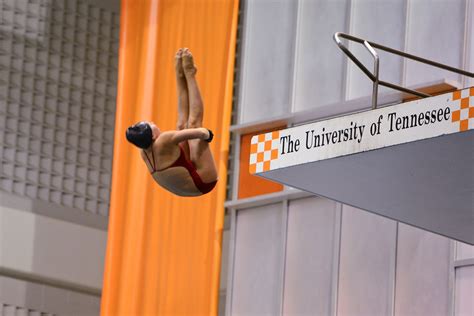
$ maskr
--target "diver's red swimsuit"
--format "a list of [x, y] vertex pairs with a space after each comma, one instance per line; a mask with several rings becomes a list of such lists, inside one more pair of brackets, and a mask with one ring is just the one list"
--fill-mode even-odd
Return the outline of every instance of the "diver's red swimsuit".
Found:
[[167, 167], [162, 169], [156, 169], [154, 162], [154, 154], [152, 150], [153, 160], [153, 165], [151, 162], [146, 153], [145, 154], [146, 157], [153, 169], [150, 174], [152, 174], [174, 167], [183, 167], [187, 169], [196, 187], [201, 193], [205, 194], [211, 191], [215, 187], [217, 180], [208, 183], [204, 183], [201, 178], [197, 172], [195, 167], [193, 163], [187, 159], [183, 149], [179, 146], [180, 150], [180, 154], [174, 163]]

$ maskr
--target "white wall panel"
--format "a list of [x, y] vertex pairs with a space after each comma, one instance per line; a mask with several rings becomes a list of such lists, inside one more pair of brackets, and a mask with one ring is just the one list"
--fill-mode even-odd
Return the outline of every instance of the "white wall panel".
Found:
[[221, 257], [220, 286], [220, 290], [225, 290], [227, 287], [227, 277], [229, 262], [229, 240], [230, 234], [229, 230], [225, 230], [223, 231], [222, 240], [222, 250]]
[[[230, 315], [278, 315], [282, 306], [284, 315], [323, 315], [336, 314], [331, 305], [336, 303], [332, 286], [337, 282], [337, 315], [433, 315], [448, 315], [453, 306], [453, 270], [451, 240], [347, 206], [342, 211], [342, 226], [338, 227], [335, 203], [318, 198], [289, 201], [286, 252], [284, 259], [285, 215], [280, 204], [237, 211], [235, 246], [231, 275]], [[466, 0], [301, 0], [297, 1], [271, 0], [248, 0], [243, 2], [244, 20], [239, 105], [239, 123], [271, 118], [288, 112], [305, 110], [371, 94], [372, 84], [345, 56], [332, 41], [333, 32], [342, 31], [456, 67], [463, 67], [463, 61], [470, 72], [474, 70], [474, 22], [474, 2]], [[382, 80], [409, 85], [446, 78], [460, 81], [460, 76], [378, 51], [381, 58], [380, 74]], [[473, 274], [471, 267], [457, 268], [456, 281], [455, 314], [472, 316]], [[456, 260], [474, 258], [474, 247], [456, 243]], [[350, 44], [351, 49], [372, 70], [373, 60], [362, 46]], [[470, 15], [468, 19], [470, 32], [464, 41], [466, 8]], [[468, 56], [462, 56], [466, 44]], [[283, 286], [283, 306], [280, 299]], [[284, 281], [281, 273], [284, 268]]]
[[464, 243], [458, 242], [456, 242], [457, 248], [456, 255], [456, 259], [458, 260], [469, 259], [474, 258], [474, 246], [469, 245]]
[[[382, 1], [366, 0], [353, 1], [351, 19], [351, 34], [395, 49], [403, 50], [405, 39], [406, 5], [405, 0], [386, 0]], [[372, 94], [372, 83], [352, 61], [349, 63], [347, 99], [351, 99]], [[391, 83], [400, 84], [402, 79], [402, 66], [403, 62], [402, 58], [392, 54], [389, 54], [377, 49], [376, 50], [380, 57], [380, 78]], [[373, 71], [373, 58], [362, 44], [355, 43], [350, 43], [350, 50], [358, 57], [371, 72]], [[380, 86], [379, 91], [383, 91], [386, 89]]]
[[13, 270], [23, 274], [29, 274], [48, 279], [56, 280], [94, 289], [101, 289], [107, 232], [46, 217], [23, 211], [0, 207], [0, 268]]
[[[467, 37], [468, 42], [466, 43], [468, 44], [466, 54], [466, 70], [472, 72], [474, 72], [474, 20], [473, 22], [474, 16], [474, 2], [471, 0], [469, 3], [469, 13], [467, 21], [468, 21], [468, 25], [469, 33]], [[467, 78], [466, 82], [466, 86], [474, 86], [474, 78]]]
[[349, 206], [343, 206], [340, 258], [338, 304], [338, 315], [389, 315], [392, 307], [393, 279], [395, 260], [396, 222]]
[[456, 269], [455, 304], [455, 316], [474, 316], [474, 266], [467, 266]]
[[231, 314], [236, 315], [277, 315], [280, 309], [281, 301], [281, 275], [283, 260], [283, 217], [282, 204], [276, 204], [256, 208], [237, 211], [236, 232], [233, 285], [232, 294], [232, 307]]
[[332, 37], [335, 32], [347, 32], [347, 12], [348, 0], [329, 1], [300, 0], [298, 12], [298, 30], [296, 47], [295, 82], [295, 99], [294, 110], [298, 111], [332, 103], [343, 100], [344, 87], [343, 83], [344, 73], [345, 57], [335, 44]]
[[220, 282], [219, 287], [219, 295], [218, 308], [217, 315], [221, 316], [225, 315], [226, 308], [227, 302], [227, 291], [228, 285], [229, 273], [232, 268], [230, 262], [230, 238], [232, 233], [230, 231], [230, 226], [228, 222], [232, 216], [226, 216], [224, 225], [224, 229], [222, 233], [221, 256]]
[[331, 311], [332, 282], [333, 273], [337, 273], [337, 262], [334, 262], [334, 252], [337, 252], [338, 247], [335, 243], [335, 227], [340, 223], [336, 221], [338, 213], [335, 202], [321, 198], [309, 198], [290, 202], [288, 218], [288, 223], [284, 297], [283, 315], [329, 315]]
[[[462, 68], [462, 61], [464, 42], [465, 0], [452, 0], [446, 1], [438, 0], [434, 1], [430, 0], [410, 0], [409, 3], [407, 52], [452, 66]], [[407, 62], [406, 84], [409, 85], [435, 80], [442, 78], [448, 78], [460, 81], [460, 76], [449, 72], [420, 64], [416, 62]]]
[[[44, 310], [44, 285], [42, 285], [12, 278], [0, 276], [0, 302], [8, 303], [10, 305], [27, 307], [31, 309]], [[65, 289], [64, 292], [68, 292]]]
[[[6, 303], [13, 308], [18, 306], [22, 307], [22, 312], [29, 311], [27, 315], [36, 316], [44, 316], [50, 313], [53, 315], [63, 315], [92, 316], [100, 314], [100, 296], [94, 295], [90, 295], [51, 286], [0, 276], [0, 315], [4, 316], [1, 309], [1, 302]], [[18, 308], [17, 314], [13, 314], [17, 316], [24, 314], [18, 314]]]
[[245, 14], [243, 46], [242, 72], [240, 90], [241, 94], [239, 103], [240, 113], [240, 123], [247, 122], [279, 115], [290, 111], [291, 86], [292, 78], [296, 11], [297, 1], [273, 0], [266, 0], [252, 1], [245, 1]]
[[424, 315], [441, 316], [448, 315], [449, 305], [450, 241], [449, 239], [420, 229], [401, 224], [399, 226], [398, 250], [397, 265], [395, 315], [399, 316], [412, 315]]

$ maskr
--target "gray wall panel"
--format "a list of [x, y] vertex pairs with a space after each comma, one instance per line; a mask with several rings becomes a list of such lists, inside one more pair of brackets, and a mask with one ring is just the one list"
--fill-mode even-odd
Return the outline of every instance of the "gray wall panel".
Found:
[[456, 255], [456, 259], [458, 260], [469, 259], [474, 258], [474, 246], [469, 245], [464, 243], [458, 242], [456, 242], [457, 248]]
[[455, 316], [474, 316], [474, 266], [468, 266], [456, 269], [456, 287], [455, 291], [456, 295], [455, 300]]
[[0, 268], [41, 279], [61, 281], [77, 287], [94, 289], [98, 292], [102, 286], [103, 267], [106, 246], [107, 232], [46, 217], [28, 212], [6, 208], [0, 206]]
[[[56, 315], [65, 315], [92, 316], [100, 314], [100, 296], [85, 294], [61, 288], [16, 279], [2, 276], [0, 276], [0, 315], [5, 315], [5, 306], [9, 305], [9, 311], [16, 311], [16, 316], [24, 314], [18, 314], [19, 310], [22, 313], [28, 312], [24, 315], [45, 315], [49, 313]], [[6, 303], [3, 306], [4, 309], [2, 314], [2, 303]]]
[[[397, 49], [404, 50], [405, 37], [406, 7], [405, 0], [386, 0], [382, 1], [364, 0], [358, 0], [352, 4], [351, 25], [351, 34]], [[372, 94], [372, 83], [353, 62], [349, 62], [347, 99], [351, 99]], [[402, 78], [402, 58], [377, 50], [380, 57], [380, 75], [381, 79], [400, 85]], [[355, 43], [350, 43], [350, 50], [359, 58], [371, 72], [373, 69], [373, 58], [362, 44]], [[386, 89], [380, 86], [380, 92]]]
[[449, 305], [449, 294], [450, 240], [441, 236], [402, 224], [399, 224], [399, 231], [398, 252], [397, 263], [395, 315], [403, 316], [406, 315], [428, 315], [437, 316], [448, 315]]
[[[464, 297], [473, 297], [471, 271], [460, 266], [454, 279], [454, 260], [474, 259], [474, 248], [457, 242], [455, 259], [451, 240], [345, 206], [342, 217], [342, 227], [334, 225], [332, 202], [315, 197], [302, 200], [289, 201], [286, 254], [282, 251], [284, 244], [285, 213], [281, 213], [281, 205], [267, 206], [238, 212], [234, 255], [229, 278], [232, 293], [230, 314], [279, 314], [280, 290], [284, 286], [282, 313], [290, 315], [406, 315], [448, 315], [456, 307], [456, 314], [472, 310], [472, 303]], [[470, 0], [301, 0], [295, 1], [273, 0], [245, 0], [244, 5], [244, 20], [239, 107], [240, 123], [266, 119], [293, 111], [300, 111], [327, 105], [343, 99], [354, 99], [371, 93], [372, 85], [332, 42], [334, 31], [342, 31], [437, 61], [474, 71], [474, 2]], [[379, 52], [381, 59], [381, 79], [407, 86], [445, 78], [460, 81], [460, 76]], [[350, 45], [352, 50], [372, 70], [372, 59], [362, 46]], [[335, 228], [340, 230], [336, 237], [331, 234]], [[285, 272], [283, 281], [280, 272], [283, 268]], [[464, 82], [474, 85], [474, 81], [470, 79]], [[466, 25], [470, 33], [463, 34]], [[338, 269], [330, 279], [332, 269]], [[337, 289], [330, 288], [336, 283]]]
[[339, 248], [335, 244], [335, 226], [339, 224], [336, 220], [337, 216], [336, 202], [321, 198], [309, 198], [290, 202], [288, 220], [287, 247], [286, 257], [285, 280], [283, 314], [288, 315], [329, 315], [331, 310], [332, 280], [333, 273], [337, 273], [337, 262], [333, 262], [334, 253]]
[[345, 57], [335, 44], [332, 37], [335, 32], [342, 31], [347, 31], [347, 8], [349, 0], [335, 1], [325, 1], [303, 0], [299, 2], [298, 29], [296, 48], [295, 83], [294, 110], [298, 111], [332, 103], [342, 100], [344, 88], [343, 84]]
[[[450, 66], [462, 68], [462, 55], [464, 44], [465, 0], [436, 1], [426, 0], [410, 0], [409, 3], [407, 52], [450, 65]], [[461, 76], [410, 61], [407, 64], [406, 83], [409, 85], [445, 78], [449, 78], [459, 81]]]
[[396, 227], [397, 222], [347, 206], [343, 206], [340, 259], [338, 303], [338, 315], [389, 315], [392, 307], [392, 298], [393, 278], [395, 259]]
[[237, 216], [235, 256], [234, 261], [234, 272], [232, 298], [232, 315], [275, 315], [279, 313], [281, 301], [280, 296], [282, 260], [283, 227], [282, 204], [276, 204], [238, 211]]
[[220, 276], [221, 274], [220, 281], [220, 287], [219, 285], [220, 290], [225, 290], [227, 287], [227, 277], [229, 262], [229, 240], [230, 234], [229, 230], [224, 230], [223, 233], [222, 240], [221, 267]]
[[[474, 4], [471, 0], [469, 3], [469, 10], [467, 19], [468, 25], [468, 30], [469, 34], [467, 36], [467, 45], [468, 43], [466, 54], [466, 62], [465, 69], [471, 72], [474, 72], [474, 23], [473, 18], [474, 20]], [[466, 86], [474, 86], [474, 78], [466, 78]]]
[[252, 121], [278, 115], [290, 111], [292, 74], [296, 11], [297, 1], [273, 0], [262, 0], [260, 1], [246, 1], [246, 6], [244, 30], [241, 87], [241, 92], [239, 105], [240, 111], [240, 123]]
[[44, 286], [42, 285], [19, 280], [3, 276], [0, 276], [0, 302], [8, 303], [10, 305], [27, 307], [33, 309], [42, 309], [44, 301]]

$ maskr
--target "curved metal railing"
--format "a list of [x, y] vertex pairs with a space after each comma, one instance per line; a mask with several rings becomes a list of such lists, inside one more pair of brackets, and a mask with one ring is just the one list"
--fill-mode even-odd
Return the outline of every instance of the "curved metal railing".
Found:
[[[340, 32], [334, 33], [334, 39], [339, 48], [350, 58], [373, 83], [372, 102], [372, 107], [373, 109], [377, 108], [377, 104], [378, 86], [380, 85], [417, 96], [423, 98], [432, 96], [431, 95], [418, 91], [410, 89], [391, 83], [379, 79], [379, 63], [380, 63], [378, 55], [374, 48], [378, 49], [397, 55], [442, 69], [460, 74], [466, 76], [474, 78], [474, 73], [466, 71], [433, 61], [417, 56], [372, 42], [350, 35]], [[374, 69], [373, 73], [366, 68], [350, 51], [342, 42], [341, 38], [363, 44], [373, 57], [374, 59]]]

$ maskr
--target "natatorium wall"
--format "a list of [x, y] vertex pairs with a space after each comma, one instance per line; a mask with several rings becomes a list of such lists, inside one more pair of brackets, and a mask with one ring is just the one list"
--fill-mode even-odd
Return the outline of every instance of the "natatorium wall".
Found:
[[115, 111], [119, 32], [119, 1], [109, 0], [94, 1], [56, 0], [1, 0], [0, 5], [0, 249], [0, 315], [72, 314], [89, 315], [99, 314], [107, 228]]
[[[239, 199], [239, 162], [234, 169], [233, 193], [227, 202], [231, 223], [229, 233], [229, 261], [227, 283], [226, 315], [249, 314], [398, 315], [472, 315], [474, 311], [472, 304], [474, 277], [474, 248], [453, 240], [318, 197], [311, 197], [288, 188], [274, 194], [262, 195], [249, 199]], [[334, 32], [341, 31], [457, 67], [474, 70], [474, 29], [472, 24], [474, 5], [471, 0], [436, 1], [393, 0], [389, 1], [253, 1], [243, 1], [243, 21], [240, 56], [238, 101], [238, 119], [233, 127], [235, 144], [239, 144], [241, 135], [250, 126], [262, 126], [272, 119], [334, 104], [370, 95], [372, 84], [337, 48], [332, 39]], [[452, 74], [381, 53], [381, 79], [408, 86], [427, 85], [436, 81], [449, 81], [462, 88], [473, 85], [474, 81]], [[371, 69], [372, 62], [366, 50], [350, 43], [351, 48]], [[238, 147], [233, 157], [238, 163], [239, 153]]]

